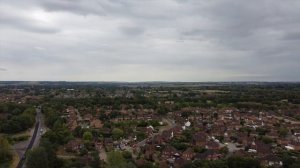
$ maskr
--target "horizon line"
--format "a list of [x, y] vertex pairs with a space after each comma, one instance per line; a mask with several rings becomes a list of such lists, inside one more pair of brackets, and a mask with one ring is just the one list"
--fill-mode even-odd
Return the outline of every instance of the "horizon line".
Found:
[[279, 81], [281, 80], [275, 81], [261, 81], [257, 80], [249, 81], [251, 80], [229, 81], [230, 80], [226, 81], [227, 80], [221, 81], [166, 81], [144, 81], [99, 81], [77, 80], [0, 80], [0, 82], [70, 82], [68, 83], [77, 82], [81, 82], [85, 83], [89, 82], [93, 83], [97, 83], [101, 82], [106, 83], [160, 83], [158, 82], [165, 83], [245, 83], [249, 82], [256, 83], [300, 83], [300, 79], [299, 81]]

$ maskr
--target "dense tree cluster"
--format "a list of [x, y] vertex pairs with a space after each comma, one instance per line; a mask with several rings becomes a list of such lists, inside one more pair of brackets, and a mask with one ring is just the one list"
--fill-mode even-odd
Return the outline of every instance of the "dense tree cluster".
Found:
[[[101, 115], [100, 118], [103, 119], [113, 118], [122, 115], [118, 112], [121, 108], [130, 109], [154, 109], [158, 114], [165, 115], [167, 112], [181, 109], [187, 107], [201, 107], [206, 108], [215, 107], [219, 108], [226, 107], [235, 107], [241, 109], [273, 110], [280, 109], [284, 110], [293, 109], [297, 109], [300, 102], [300, 90], [298, 84], [272, 83], [266, 83], [261, 85], [241, 84], [230, 84], [205, 86], [185, 87], [161, 87], [154, 88], [148, 87], [140, 88], [138, 87], [133, 89], [125, 87], [117, 87], [93, 88], [94, 87], [80, 88], [77, 92], [81, 92], [86, 93], [86, 90], [94, 91], [94, 95], [87, 98], [64, 98], [56, 97], [46, 98], [48, 103], [56, 106], [55, 109], [61, 109], [66, 106], [83, 107], [90, 108], [91, 113], [96, 109], [93, 107], [109, 107], [114, 111], [107, 115]], [[286, 114], [300, 119], [299, 115], [295, 115], [292, 111]], [[126, 97], [125, 93], [130, 91], [133, 95], [132, 97]], [[164, 101], [173, 101], [175, 104], [165, 104]], [[122, 91], [121, 96], [110, 96]], [[61, 90], [57, 94], [65, 91]]]
[[73, 138], [73, 136], [72, 134], [64, 124], [59, 120], [55, 122], [53, 128], [45, 133], [43, 136], [43, 137], [48, 139], [53, 145], [62, 145], [66, 143], [71, 139]]
[[6, 133], [10, 134], [19, 132], [24, 131], [33, 126], [33, 125], [35, 121], [35, 110], [33, 107], [29, 107], [25, 108], [24, 106], [15, 106], [16, 107], [12, 108], [13, 106], [11, 105], [8, 106], [2, 105], [2, 110], [3, 114], [6, 110], [8, 114], [8, 115], [6, 119], [2, 119], [0, 123], [0, 132]]

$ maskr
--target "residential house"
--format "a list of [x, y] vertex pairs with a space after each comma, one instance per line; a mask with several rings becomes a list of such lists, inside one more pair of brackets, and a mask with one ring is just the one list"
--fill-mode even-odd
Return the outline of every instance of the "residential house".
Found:
[[182, 158], [185, 160], [192, 160], [195, 154], [192, 148], [189, 148], [185, 150], [182, 154]]
[[272, 152], [271, 150], [271, 146], [269, 144], [265, 144], [264, 142], [257, 140], [253, 141], [253, 142], [250, 147], [250, 150], [254, 150], [256, 151], [258, 155], [263, 156], [264, 156], [271, 153]]
[[102, 122], [100, 121], [102, 120], [97, 119], [93, 119], [92, 121], [91, 119], [90, 126], [91, 128], [96, 129], [101, 129], [103, 126]]
[[166, 130], [162, 132], [161, 136], [163, 141], [166, 142], [170, 140], [173, 136], [173, 132], [168, 130]]
[[80, 139], [73, 139], [75, 140], [70, 140], [65, 146], [65, 150], [68, 152], [79, 152], [79, 150], [83, 147], [82, 143]]
[[177, 152], [177, 151], [174, 147], [170, 146], [166, 146], [162, 151], [161, 155], [161, 159], [166, 160], [170, 158], [174, 157], [174, 156]]
[[103, 142], [104, 140], [104, 145], [106, 148], [108, 150], [113, 148], [113, 139], [111, 138], [104, 138]]
[[218, 151], [214, 150], [208, 150], [203, 153], [197, 153], [194, 158], [194, 159], [203, 160], [214, 160], [218, 159], [222, 157], [222, 154], [218, 153]]
[[205, 146], [207, 138], [207, 135], [206, 134], [202, 132], [199, 132], [193, 135], [193, 144], [199, 146]]
[[275, 167], [282, 167], [282, 163], [281, 159], [273, 154], [268, 154], [270, 155], [267, 155], [261, 158], [260, 161], [261, 165], [265, 167], [270, 167], [268, 166]]
[[158, 145], [162, 144], [163, 140], [163, 139], [161, 135], [157, 135], [153, 137], [152, 142], [157, 145]]
[[208, 149], [215, 149], [215, 150], [219, 149], [219, 144], [217, 142], [210, 140], [211, 141], [207, 141], [205, 147]]
[[288, 145], [290, 146], [295, 150], [300, 150], [300, 142], [293, 141]]

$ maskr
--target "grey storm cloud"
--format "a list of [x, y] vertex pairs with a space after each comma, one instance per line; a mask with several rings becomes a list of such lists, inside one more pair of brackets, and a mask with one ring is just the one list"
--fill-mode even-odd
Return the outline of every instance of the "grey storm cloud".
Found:
[[120, 27], [121, 31], [125, 32], [123, 33], [130, 35], [128, 36], [140, 35], [141, 34], [146, 30], [141, 27], [121, 27], [121, 29]]
[[7, 69], [5, 68], [0, 67], [0, 71], [7, 71]]
[[[245, 80], [272, 81], [299, 81], [300, 60], [298, 42], [300, 38], [300, 1], [292, 0], [254, 0], [250, 1], [220, 0], [211, 1], [199, 0], [174, 0], [152, 1], [125, 0], [36, 0], [20, 1], [2, 0], [0, 4], [0, 63], [11, 71], [0, 75], [0, 80], [80, 80], [151, 81], [155, 80], [176, 81], [241, 81]], [[0, 71], [5, 71], [1, 67]]]
[[283, 38], [283, 40], [293, 40], [291, 41], [296, 40], [300, 40], [300, 32], [290, 32], [286, 34], [285, 34]]
[[99, 1], [92, 1], [74, 0], [43, 0], [38, 3], [46, 10], [51, 11], [62, 11], [71, 12], [82, 15], [96, 14], [97, 15], [103, 15], [103, 9], [98, 2]]

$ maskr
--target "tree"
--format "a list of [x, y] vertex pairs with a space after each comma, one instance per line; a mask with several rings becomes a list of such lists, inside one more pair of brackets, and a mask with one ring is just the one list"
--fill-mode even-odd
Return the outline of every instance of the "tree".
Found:
[[291, 168], [299, 168], [300, 166], [300, 159], [299, 159], [293, 163], [290, 167]]
[[199, 153], [205, 153], [203, 152], [207, 151], [207, 149], [203, 147], [199, 146], [196, 146], [193, 148], [194, 152]]
[[216, 160], [213, 160], [208, 162], [208, 167], [211, 168], [228, 168], [228, 165], [226, 164], [226, 160], [220, 159]]
[[110, 153], [109, 151], [107, 158], [108, 164], [108, 168], [126, 168], [127, 163], [126, 162], [121, 152], [117, 151], [111, 151]]
[[228, 168], [227, 161], [224, 159], [218, 159], [216, 160], [194, 160], [193, 162], [191, 161], [185, 162], [182, 167], [183, 168], [200, 168], [198, 167], [205, 168]]
[[127, 151], [124, 151], [122, 154], [125, 159], [129, 161], [132, 160], [132, 156], [131, 152]]
[[86, 131], [85, 133], [84, 131], [83, 138], [83, 139], [87, 141], [91, 141], [93, 137], [92, 133], [90, 131]]
[[59, 158], [58, 159], [55, 152], [56, 150], [56, 145], [51, 143], [48, 138], [42, 137], [40, 141], [40, 145], [38, 146], [45, 148], [47, 155], [48, 160], [48, 164], [50, 168], [58, 168], [62, 167], [63, 163]]
[[114, 128], [112, 131], [112, 136], [114, 139], [118, 139], [124, 135], [124, 131], [123, 130], [118, 128]]
[[39, 148], [35, 148], [28, 153], [28, 156], [26, 162], [26, 167], [29, 168], [49, 168], [49, 162], [48, 164], [47, 154], [45, 148], [41, 147], [37, 147]]
[[241, 118], [240, 123], [243, 127], [245, 123], [245, 121], [246, 120], [242, 119]]
[[44, 108], [43, 111], [45, 118], [46, 125], [50, 128], [52, 128], [55, 122], [59, 119], [60, 119], [60, 117], [59, 113], [54, 111], [54, 109], [50, 108]]
[[90, 166], [95, 167], [99, 167], [101, 163], [100, 160], [98, 151], [93, 152], [91, 154], [93, 159], [92, 160], [90, 164]]
[[213, 117], [216, 119], [218, 119], [218, 113], [216, 111], [214, 114], [213, 112]]
[[166, 115], [168, 111], [166, 110], [168, 109], [162, 106], [160, 106], [157, 111], [158, 114], [161, 115]]
[[192, 168], [193, 166], [193, 162], [191, 161], [187, 161], [180, 167], [183, 168]]
[[227, 146], [223, 146], [225, 147], [222, 147], [219, 151], [224, 154], [227, 155], [229, 151], [228, 147]]
[[288, 133], [288, 129], [286, 128], [280, 127], [282, 128], [279, 128], [278, 132], [281, 137], [286, 137]]
[[267, 133], [271, 131], [265, 128], [260, 128], [260, 127], [256, 129], [256, 131], [260, 136], [261, 134], [261, 136], [266, 134]]
[[[10, 146], [7, 140], [7, 139], [2, 136], [0, 136], [0, 163], [6, 163], [10, 161], [12, 159], [12, 155], [10, 151]], [[0, 165], [1, 168], [1, 164]]]
[[231, 168], [242, 168], [240, 167], [245, 168], [260, 168], [260, 164], [258, 160], [253, 158], [247, 157], [229, 157], [228, 160], [228, 167]]
[[[15, 114], [16, 115], [12, 115], [12, 117], [0, 122], [0, 131], [8, 134], [15, 133], [26, 130], [27, 129], [33, 126], [33, 125], [35, 121], [34, 109], [32, 108], [27, 108], [24, 112], [20, 113], [21, 112], [11, 112]], [[19, 111], [21, 110], [17, 110], [15, 111]]]
[[73, 132], [73, 135], [76, 137], [81, 138], [82, 136], [82, 130], [81, 126], [77, 126]]
[[137, 136], [137, 140], [139, 141], [145, 139], [147, 136], [148, 135], [144, 132], [138, 132], [136, 136]]
[[296, 151], [282, 151], [281, 156], [283, 164], [283, 168], [296, 168], [300, 167], [300, 153]]
[[189, 112], [182, 112], [181, 115], [182, 116], [180, 117], [187, 118], [193, 113]]
[[67, 143], [70, 139], [74, 138], [73, 137], [71, 133], [68, 129], [67, 127], [60, 123], [60, 124], [56, 122], [54, 125], [53, 129], [52, 129], [48, 131], [43, 135], [44, 137], [49, 139], [50, 142], [57, 145], [61, 145]]
[[273, 139], [271, 137], [267, 136], [262, 136], [261, 139], [264, 143], [269, 144], [273, 142]]

